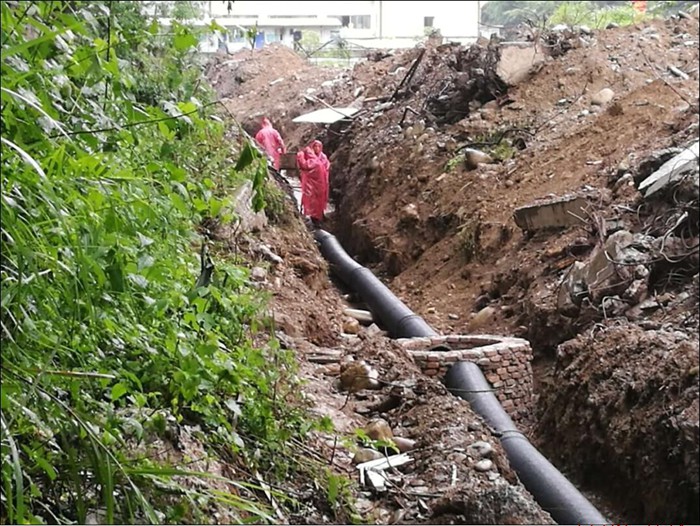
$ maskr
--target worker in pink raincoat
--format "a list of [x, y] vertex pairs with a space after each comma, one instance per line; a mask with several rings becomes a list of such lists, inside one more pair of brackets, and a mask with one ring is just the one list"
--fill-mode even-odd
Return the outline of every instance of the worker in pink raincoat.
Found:
[[301, 186], [302, 193], [301, 200], [301, 208], [302, 214], [310, 218], [316, 226], [323, 219], [327, 200], [326, 179], [325, 165], [321, 157], [316, 154], [311, 146], [308, 146], [297, 153], [296, 161], [300, 172]]
[[329, 181], [330, 163], [327, 157], [323, 151], [323, 146], [322, 142], [318, 140], [314, 140], [311, 144], [312, 149], [316, 155], [320, 160], [324, 170], [324, 195], [323, 199], [324, 205], [324, 209], [328, 202], [329, 198]]
[[286, 153], [286, 148], [283, 140], [278, 131], [274, 129], [270, 121], [266, 116], [262, 120], [262, 127], [255, 136], [256, 141], [273, 160], [273, 165], [276, 170], [279, 170], [280, 166], [280, 155]]

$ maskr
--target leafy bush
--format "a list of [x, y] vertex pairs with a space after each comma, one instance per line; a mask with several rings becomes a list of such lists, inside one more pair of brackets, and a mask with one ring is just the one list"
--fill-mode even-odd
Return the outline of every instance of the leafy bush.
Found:
[[[247, 269], [217, 257], [214, 275], [201, 247], [210, 243], [197, 234], [197, 225], [205, 219], [227, 220], [227, 196], [247, 175], [253, 176], [258, 208], [264, 205], [264, 165], [251, 147], [234, 168], [225, 123], [212, 112], [217, 108], [191, 50], [199, 42], [192, 30], [177, 23], [167, 32], [141, 15], [136, 2], [2, 2], [2, 230], [0, 336], [2, 345], [1, 452], [3, 458], [0, 523], [83, 523], [96, 512], [108, 523], [191, 520], [192, 489], [172, 484], [182, 472], [146, 458], [142, 451], [154, 437], [167, 437], [171, 427], [186, 423], [202, 428], [208, 446], [255, 469], [273, 467], [281, 478], [288, 467], [280, 461], [264, 466], [290, 439], [309, 427], [300, 412], [285, 402], [293, 398], [293, 359], [266, 335], [261, 313], [263, 298], [249, 285]], [[233, 508], [239, 519], [271, 520], [254, 495], [233, 480], [227, 482], [241, 494], [197, 491], [199, 508], [214, 500]], [[173, 500], [186, 499], [190, 504], [179, 506]]]
[[613, 7], [599, 7], [595, 3], [587, 1], [578, 1], [576, 2], [562, 2], [550, 17], [548, 21], [549, 25], [563, 24], [574, 26], [584, 25], [596, 29], [603, 29], [612, 23], [622, 26], [633, 24], [648, 18], [650, 16], [637, 12], [630, 3]]

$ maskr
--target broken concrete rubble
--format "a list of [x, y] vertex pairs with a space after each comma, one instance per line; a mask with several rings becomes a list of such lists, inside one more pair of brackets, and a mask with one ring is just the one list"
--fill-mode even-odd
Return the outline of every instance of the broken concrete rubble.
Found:
[[586, 216], [587, 201], [584, 197], [578, 196], [567, 196], [517, 208], [514, 212], [514, 219], [517, 226], [526, 231], [532, 231], [544, 229], [567, 227], [573, 225], [581, 224]]
[[[638, 275], [644, 279], [648, 273], [644, 265], [649, 264], [653, 257], [651, 252], [653, 239], [639, 234], [634, 235], [627, 231], [621, 230], [611, 235], [606, 241], [604, 247], [596, 246], [587, 263], [575, 262], [561, 285], [557, 302], [560, 313], [566, 316], [575, 316], [585, 297], [594, 305], [600, 305], [604, 298], [624, 294]], [[645, 292], [645, 285], [640, 283], [627, 295], [630, 299], [643, 296]]]
[[696, 182], [698, 179], [698, 164], [700, 141], [696, 142], [667, 161], [653, 173], [639, 184], [639, 191], [646, 190], [645, 197], [649, 197], [656, 192], [669, 185], [680, 180], [680, 179], [693, 171]]

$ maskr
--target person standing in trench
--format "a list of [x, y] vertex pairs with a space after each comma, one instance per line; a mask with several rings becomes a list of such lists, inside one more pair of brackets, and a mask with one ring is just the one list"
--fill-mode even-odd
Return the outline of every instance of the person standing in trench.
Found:
[[280, 134], [272, 125], [270, 120], [265, 116], [262, 120], [262, 127], [255, 136], [256, 141], [272, 159], [275, 170], [279, 171], [280, 167], [280, 159], [282, 154], [286, 153], [286, 146]]
[[325, 217], [324, 213], [329, 198], [329, 177], [330, 163], [322, 150], [322, 142], [314, 141], [309, 145], [298, 152], [296, 160], [300, 173], [302, 195], [301, 200], [301, 210], [303, 215], [310, 218], [314, 226], [318, 227]]

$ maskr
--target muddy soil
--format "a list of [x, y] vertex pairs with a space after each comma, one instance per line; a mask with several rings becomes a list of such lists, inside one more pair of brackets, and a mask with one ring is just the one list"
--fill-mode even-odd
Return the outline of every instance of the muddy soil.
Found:
[[[355, 482], [352, 488], [355, 509], [367, 522], [380, 524], [397, 523], [553, 524], [551, 517], [541, 509], [521, 484], [510, 467], [498, 440], [467, 403], [450, 395], [441, 383], [422, 374], [405, 350], [384, 335], [376, 326], [358, 328], [357, 334], [342, 333], [342, 326], [350, 320], [342, 313], [347, 304], [329, 277], [327, 265], [320, 256], [308, 228], [296, 214], [293, 202], [287, 201], [281, 219], [256, 233], [222, 229], [217, 236], [229, 239], [237, 254], [265, 272], [255, 272], [260, 287], [270, 293], [270, 305], [281, 345], [296, 352], [305, 386], [303, 392], [311, 414], [332, 419], [335, 431], [331, 433], [317, 433], [307, 447], [312, 455]], [[393, 435], [415, 443], [409, 452], [413, 462], [394, 470], [388, 475], [391, 485], [387, 490], [379, 491], [357, 484], [358, 473], [352, 458], [362, 448], [357, 433], [378, 419], [387, 423]], [[292, 524], [346, 523], [351, 519], [347, 513], [332, 513], [325, 499], [325, 490], [311, 489], [305, 480], [290, 481], [297, 494], [308, 494], [308, 506], [289, 517]], [[377, 371], [381, 388], [347, 393], [340, 380], [341, 369], [348, 360], [364, 361]], [[260, 249], [261, 245], [282, 259], [275, 263]]]
[[[286, 50], [242, 53], [235, 64], [220, 62], [211, 69], [229, 109], [252, 132], [263, 113], [273, 117], [292, 150], [319, 136], [332, 154], [331, 184], [336, 210], [328, 225], [352, 255], [385, 278], [395, 294], [444, 334], [484, 332], [525, 337], [533, 344], [538, 398], [531, 437], [574, 482], [610, 499], [618, 518], [633, 521], [698, 522], [698, 437], [697, 192], [675, 187], [647, 200], [636, 186], [678, 150], [664, 152], [665, 147], [685, 147], [698, 138], [698, 20], [677, 18], [557, 39], [557, 48], [516, 85], [506, 86], [493, 75], [500, 51], [494, 42], [483, 42], [476, 48], [432, 44], [360, 63], [349, 73], [314, 68]], [[279, 268], [269, 279], [288, 336], [351, 353], [353, 338], [338, 336], [344, 323], [341, 302], [325, 275], [326, 269], [307, 232], [296, 225], [263, 233], [282, 252], [293, 250], [306, 270]], [[656, 257], [637, 261], [639, 276], [625, 274], [624, 287], [610, 287], [608, 298], [593, 291], [587, 303], [563, 310], [559, 293], [577, 263], [586, 266], [616, 231], [647, 237]], [[547, 231], [524, 232], [514, 223], [513, 210], [539, 199], [583, 194], [589, 202], [581, 224]], [[362, 108], [352, 123], [325, 127], [290, 123], [293, 117], [325, 106], [307, 93], [330, 104]], [[420, 507], [403, 518], [412, 522], [451, 517], [457, 501], [445, 506], [433, 500], [427, 517]], [[438, 422], [426, 402], [420, 429], [426, 433]], [[474, 165], [466, 147], [487, 152], [492, 162]], [[342, 407], [342, 393], [329, 390], [324, 407]], [[357, 426], [359, 416], [351, 403], [341, 411]], [[329, 380], [313, 367], [307, 373], [323, 386]], [[452, 463], [433, 456], [430, 460], [449, 473]], [[465, 415], [450, 421], [460, 426], [479, 418]], [[405, 362], [398, 377], [419, 375]], [[473, 501], [480, 490], [466, 483], [464, 491]], [[409, 83], [404, 80], [418, 57], [422, 57]], [[533, 516], [528, 506], [517, 508], [520, 518]], [[671, 236], [678, 247], [671, 256], [666, 242]], [[384, 415], [401, 429], [402, 416]], [[458, 512], [476, 521], [472, 506]], [[670, 72], [671, 66], [685, 72], [687, 79]], [[510, 520], [504, 507], [499, 520]]]

